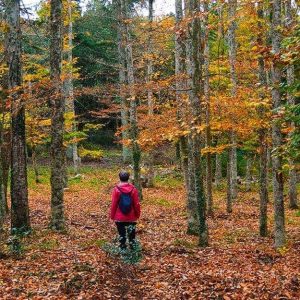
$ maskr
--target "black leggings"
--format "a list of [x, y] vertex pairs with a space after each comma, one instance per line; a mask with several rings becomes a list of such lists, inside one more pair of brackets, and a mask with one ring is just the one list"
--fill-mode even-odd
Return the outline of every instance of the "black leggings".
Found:
[[116, 222], [116, 224], [119, 235], [120, 248], [122, 249], [126, 249], [126, 231], [129, 240], [129, 244], [131, 248], [135, 242], [135, 232], [136, 222]]

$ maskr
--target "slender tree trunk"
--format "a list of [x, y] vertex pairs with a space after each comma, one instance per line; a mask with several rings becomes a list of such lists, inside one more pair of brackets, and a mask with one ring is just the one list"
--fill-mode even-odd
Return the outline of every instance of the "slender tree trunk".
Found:
[[282, 145], [281, 121], [276, 116], [276, 112], [281, 106], [281, 95], [280, 91], [281, 77], [281, 67], [277, 57], [280, 53], [281, 35], [280, 36], [281, 16], [282, 18], [281, 9], [281, 0], [274, 0], [272, 3], [272, 25], [271, 27], [272, 51], [274, 55], [272, 67], [272, 97], [274, 113], [274, 119], [272, 125], [272, 139], [273, 153], [272, 157], [273, 179], [274, 212], [275, 228], [275, 247], [279, 248], [285, 245], [286, 240], [285, 233], [285, 216], [284, 212], [283, 181], [282, 157], [278, 150]]
[[[68, 46], [66, 52], [66, 59], [68, 63], [67, 70], [66, 78], [64, 81], [64, 92], [66, 104], [66, 112], [72, 115], [72, 125], [71, 131], [76, 132], [77, 130], [75, 110], [73, 80], [73, 73], [72, 69], [73, 63], [73, 32], [72, 9], [72, 0], [67, 0], [68, 10], [68, 22], [69, 20], [68, 29], [68, 33], [67, 37], [68, 41]], [[80, 159], [78, 153], [78, 146], [77, 142], [71, 144], [71, 149], [73, 164], [74, 172], [77, 176], [79, 170]]]
[[[2, 101], [2, 119], [0, 122], [0, 231], [5, 217], [8, 212], [7, 193], [7, 176], [5, 168], [8, 160], [8, 164], [10, 161], [10, 155], [7, 153], [5, 153], [5, 136], [4, 132], [5, 116], [5, 101]], [[7, 156], [4, 154], [8, 154]]]
[[63, 94], [61, 76], [62, 52], [63, 31], [62, 8], [62, 0], [51, 0], [50, 4], [51, 8], [50, 17], [50, 31], [51, 35], [50, 48], [50, 76], [54, 90], [54, 97], [51, 102], [52, 115], [51, 116], [51, 149], [50, 153], [51, 157], [51, 215], [50, 228], [57, 230], [65, 230], [64, 201], [64, 192], [66, 168], [65, 170], [65, 149], [63, 144], [64, 126], [65, 98], [64, 100]]
[[216, 153], [215, 158], [215, 184], [217, 187], [219, 186], [222, 179], [222, 160], [221, 160], [222, 158], [220, 153]]
[[[209, 14], [208, 2], [209, 1], [205, 0], [203, 4], [204, 8], [204, 50], [204, 94], [206, 105], [206, 130], [205, 143], [207, 148], [211, 147], [212, 138], [210, 121], [211, 117], [210, 97], [209, 82], [209, 70], [210, 56], [209, 41], [208, 37], [209, 33], [208, 24], [208, 12]], [[213, 205], [212, 182], [212, 156], [209, 151], [206, 156], [206, 184], [207, 206], [207, 211], [208, 215], [213, 215]]]
[[[289, 167], [290, 165], [289, 174], [288, 186], [289, 204], [289, 208], [292, 209], [298, 209], [297, 196], [297, 179], [296, 164], [293, 158], [291, 156], [289, 159]], [[286, 23], [285, 25], [287, 29], [290, 29], [293, 23], [292, 8], [291, 2], [290, 0], [286, 0], [285, 3], [285, 19]], [[294, 65], [289, 65], [287, 68], [287, 83], [289, 87], [292, 87], [294, 83], [295, 79], [294, 70]], [[289, 91], [287, 93], [287, 99], [288, 103], [290, 106], [294, 106], [296, 104], [294, 95]], [[294, 122], [291, 122], [291, 126], [295, 131], [295, 126]]]
[[39, 172], [37, 163], [36, 158], [36, 148], [34, 145], [32, 148], [32, 163], [35, 175], [35, 181], [36, 183], [40, 183], [41, 182], [39, 178]]
[[232, 177], [234, 176], [234, 161], [236, 150], [235, 146], [231, 146], [235, 144], [235, 134], [232, 130], [230, 133], [230, 139], [231, 145], [229, 149], [228, 148], [228, 153], [227, 172], [227, 212], [232, 212], [232, 203], [235, 197], [234, 198], [235, 188], [234, 189], [235, 184], [234, 181]]
[[21, 38], [20, 15], [20, 4], [19, 0], [7, 0], [7, 12], [6, 12], [8, 28], [8, 47], [7, 51], [8, 57], [8, 86], [11, 91], [12, 102], [11, 121], [11, 194], [11, 228], [26, 231], [30, 229], [30, 224], [28, 200], [27, 171], [26, 150], [25, 123], [25, 111], [23, 101], [18, 98], [18, 93], [15, 89], [22, 85], [21, 47], [22, 36]]
[[197, 207], [199, 219], [199, 246], [204, 247], [208, 245], [208, 230], [206, 222], [206, 202], [203, 184], [203, 168], [201, 160], [201, 136], [198, 132], [196, 127], [201, 125], [201, 108], [203, 92], [202, 77], [202, 67], [201, 63], [202, 59], [202, 54], [200, 48], [201, 43], [200, 39], [201, 33], [201, 25], [199, 17], [200, 15], [199, 4], [197, 0], [191, 0], [187, 1], [188, 6], [186, 8], [188, 13], [188, 17], [192, 18], [191, 22], [189, 25], [189, 38], [187, 44], [187, 55], [190, 59], [186, 60], [190, 63], [189, 69], [190, 85], [191, 92], [189, 94], [189, 102], [191, 110], [191, 128], [190, 143], [191, 161], [194, 169], [193, 172], [193, 179], [195, 183], [195, 193], [197, 201]]
[[[147, 93], [148, 103], [148, 115], [151, 116], [154, 114], [154, 101], [152, 87], [148, 86], [151, 84], [153, 75], [153, 42], [152, 38], [153, 22], [153, 6], [154, 0], [149, 0], [149, 17], [148, 15], [149, 23], [149, 28], [148, 49], [147, 71], [147, 79], [148, 89]], [[148, 187], [153, 187], [154, 185], [154, 171], [153, 164], [154, 162], [153, 155], [150, 151], [149, 156], [149, 161], [148, 182]]]
[[[268, 229], [267, 222], [268, 218], [267, 214], [268, 194], [268, 155], [267, 132], [268, 134], [267, 128], [261, 127], [258, 133], [259, 137], [260, 153], [259, 162], [260, 160], [259, 177], [259, 183], [260, 205], [259, 232], [261, 237], [266, 237], [268, 233]], [[261, 100], [264, 101], [265, 95], [265, 91], [267, 88], [266, 76], [264, 60], [263, 56], [259, 56], [258, 61], [258, 76], [261, 90], [260, 95]], [[262, 22], [264, 17], [263, 8], [263, 4], [259, 2], [257, 5], [258, 23], [258, 29], [259, 29], [257, 42], [261, 45], [263, 44], [263, 31]], [[260, 115], [261, 119], [265, 118], [265, 110], [264, 106], [261, 106], [258, 111], [259, 116]]]
[[230, 159], [229, 159], [231, 154], [232, 148], [228, 150], [228, 154], [227, 169], [227, 198], [226, 207], [227, 213], [232, 213], [232, 203], [233, 199], [232, 195], [231, 180], [232, 173], [231, 170]]
[[[153, 72], [153, 47], [152, 43], [153, 43], [152, 39], [153, 21], [153, 6], [154, 0], [149, 0], [149, 14], [148, 18], [149, 22], [149, 32], [148, 43], [148, 47], [147, 72], [147, 83], [150, 84], [152, 80]], [[148, 88], [147, 94], [148, 102], [148, 113], [150, 116], [153, 115], [154, 109], [153, 93], [152, 88]]]
[[[182, 26], [181, 22], [183, 18], [182, 0], [175, 0], [176, 18], [175, 48], [175, 65], [176, 85], [177, 115], [180, 128], [182, 123], [186, 118], [186, 107], [183, 100], [184, 93], [183, 91], [186, 86], [183, 76], [185, 69], [185, 51], [184, 38], [182, 34], [181, 27]], [[188, 139], [186, 136], [182, 136], [179, 141], [180, 147], [181, 166], [183, 171], [185, 183], [187, 198], [187, 220], [188, 222], [187, 233], [193, 235], [197, 235], [199, 230], [199, 218], [197, 212], [197, 204], [195, 196], [194, 178], [191, 178], [191, 174], [193, 174], [192, 163], [190, 154], [192, 154], [188, 147]]]
[[249, 156], [248, 155], [246, 162], [246, 190], [247, 192], [251, 191], [251, 176], [252, 162], [252, 158]]
[[129, 18], [128, 9], [128, 5], [127, 0], [121, 0], [121, 9], [125, 18], [125, 22], [126, 34], [126, 55], [127, 75], [130, 97], [130, 111], [129, 109], [130, 117], [130, 136], [132, 144], [132, 157], [134, 176], [134, 181], [135, 185], [139, 192], [140, 199], [142, 199], [142, 188], [140, 178], [140, 171], [141, 151], [140, 147], [138, 143], [138, 135], [137, 112], [137, 102], [135, 90], [135, 86], [134, 70], [132, 50], [132, 42], [130, 32], [129, 25], [127, 21]]
[[[228, 34], [229, 56], [230, 69], [231, 89], [231, 94], [233, 100], [237, 97], [237, 85], [236, 62], [236, 39], [235, 35], [236, 27], [236, 14], [237, 0], [229, 0], [228, 4], [229, 8], [228, 16], [230, 21], [229, 20]], [[231, 174], [230, 176], [231, 180], [230, 182], [231, 190], [231, 195], [234, 200], [237, 196], [237, 156], [236, 135], [233, 128], [230, 137], [230, 142], [232, 146], [232, 150], [229, 157], [229, 166]]]
[[[8, 193], [9, 175], [11, 159], [11, 150], [10, 152], [11, 146], [10, 137], [10, 133], [4, 134], [4, 130], [2, 133], [3, 134], [2, 139], [3, 144], [2, 145], [2, 161], [1, 165], [2, 167], [2, 171], [3, 183], [4, 187], [5, 201], [6, 213], [10, 212], [9, 211], [8, 202]], [[5, 117], [3, 117], [3, 123], [4, 125], [4, 121]]]
[[[123, 21], [124, 17], [122, 12], [120, 9], [121, 4], [121, 0], [116, 0], [114, 1], [118, 23], [118, 30], [117, 34], [118, 42], [118, 52], [119, 74], [119, 96], [121, 103], [121, 123], [123, 128], [122, 131], [122, 140], [124, 141], [130, 139], [129, 132], [129, 111], [128, 107], [129, 103], [126, 97], [126, 89], [125, 87], [127, 79], [126, 78], [126, 54], [125, 50], [126, 38], [126, 31], [125, 24]], [[122, 153], [123, 163], [126, 164], [130, 163], [131, 159], [131, 153], [130, 148], [123, 143], [122, 146]]]
[[260, 189], [259, 187], [260, 195], [260, 221], [259, 228], [260, 236], [264, 237], [267, 236], [268, 232], [267, 221], [267, 210], [268, 198], [268, 194], [267, 161], [267, 148], [268, 148], [266, 139], [266, 135], [264, 131], [264, 129], [261, 129], [259, 133], [260, 147], [260, 178], [259, 183]]
[[[0, 167], [0, 233], [1, 233], [3, 226], [3, 225], [7, 211], [6, 210], [6, 199], [4, 183], [3, 171], [3, 167], [2, 162], [1, 160]], [[3, 156], [2, 154], [3, 142], [3, 138], [2, 140], [3, 134], [3, 125], [1, 121], [0, 127], [1, 125], [0, 132], [0, 157], [2, 161]]]

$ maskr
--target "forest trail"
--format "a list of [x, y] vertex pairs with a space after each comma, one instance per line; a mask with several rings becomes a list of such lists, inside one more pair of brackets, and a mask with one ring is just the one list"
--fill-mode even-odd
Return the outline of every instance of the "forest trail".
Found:
[[[31, 183], [30, 194], [31, 215], [33, 234], [24, 240], [24, 258], [17, 260], [9, 257], [1, 260], [0, 285], [0, 299], [227, 299], [300, 299], [300, 263], [299, 258], [300, 242], [290, 243], [280, 254], [272, 249], [272, 237], [264, 239], [258, 237], [258, 195], [254, 193], [240, 193], [232, 215], [225, 214], [225, 193], [215, 191], [216, 205], [215, 218], [209, 219], [210, 237], [210, 246], [204, 250], [197, 247], [197, 238], [185, 235], [186, 222], [185, 218], [184, 189], [180, 181], [174, 177], [159, 178], [156, 188], [144, 190], [145, 199], [142, 205], [142, 216], [138, 229], [138, 236], [143, 246], [143, 259], [138, 265], [126, 265], [118, 258], [109, 256], [101, 247], [112, 240], [116, 233], [115, 228], [109, 223], [107, 214], [110, 202], [110, 191], [116, 181], [117, 168], [100, 169], [94, 166], [83, 168], [83, 178], [71, 181], [65, 196], [66, 215], [69, 230], [67, 234], [56, 234], [47, 229], [49, 210], [49, 185], [43, 183], [39, 185]], [[287, 211], [287, 229], [290, 240], [294, 242], [299, 234], [300, 217], [293, 211]], [[268, 211], [272, 221], [272, 212]]]

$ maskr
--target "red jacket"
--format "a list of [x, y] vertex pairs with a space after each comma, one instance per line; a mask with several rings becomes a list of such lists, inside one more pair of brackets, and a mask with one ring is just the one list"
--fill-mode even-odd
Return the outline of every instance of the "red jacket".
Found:
[[[135, 222], [140, 216], [140, 206], [138, 193], [137, 189], [131, 184], [129, 183], [125, 183], [123, 184], [119, 184], [117, 189], [117, 187], [116, 186], [113, 190], [112, 195], [112, 200], [110, 212], [110, 218], [115, 221], [126, 222]], [[132, 200], [132, 206], [131, 210], [127, 215], [123, 214], [119, 207], [119, 202], [121, 193], [118, 188], [120, 188], [122, 192], [127, 193], [131, 192]]]

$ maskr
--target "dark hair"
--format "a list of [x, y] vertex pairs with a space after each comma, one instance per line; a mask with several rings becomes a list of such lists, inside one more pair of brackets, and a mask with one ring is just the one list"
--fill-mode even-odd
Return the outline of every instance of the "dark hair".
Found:
[[120, 181], [123, 182], [128, 182], [130, 175], [130, 173], [125, 171], [121, 171], [119, 174]]

